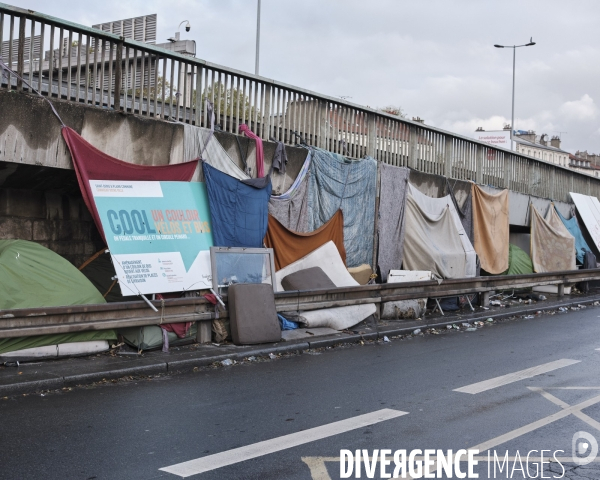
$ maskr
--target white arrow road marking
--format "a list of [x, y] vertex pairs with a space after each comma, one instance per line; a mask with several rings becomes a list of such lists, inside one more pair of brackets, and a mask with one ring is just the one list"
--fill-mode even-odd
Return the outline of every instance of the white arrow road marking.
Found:
[[542, 374], [581, 362], [578, 360], [562, 359], [551, 362], [516, 372], [497, 377], [487, 380], [469, 385], [453, 390], [453, 391], [472, 394], [477, 394], [492, 389]]
[[170, 466], [158, 469], [184, 478], [276, 452], [294, 447], [378, 423], [409, 414], [405, 412], [391, 409], [383, 409], [377, 411], [294, 433], [234, 449], [207, 456]]

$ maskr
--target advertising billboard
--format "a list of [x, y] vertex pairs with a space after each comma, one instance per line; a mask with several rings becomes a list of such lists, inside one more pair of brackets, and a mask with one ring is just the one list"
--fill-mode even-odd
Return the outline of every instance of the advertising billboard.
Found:
[[479, 141], [489, 144], [493, 146], [507, 149], [511, 150], [511, 145], [510, 130], [502, 130], [500, 131], [476, 131], [474, 134], [474, 138]]
[[123, 295], [175, 292], [208, 288], [212, 286], [209, 249], [213, 244], [207, 194], [204, 183], [194, 182], [112, 181], [90, 180], [91, 188]]

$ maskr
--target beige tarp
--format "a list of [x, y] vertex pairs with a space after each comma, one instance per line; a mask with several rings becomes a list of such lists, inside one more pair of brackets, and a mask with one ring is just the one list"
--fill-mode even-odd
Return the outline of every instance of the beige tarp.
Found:
[[[450, 195], [439, 198], [430, 197], [424, 194], [416, 188], [413, 184], [409, 183], [409, 191], [414, 200], [422, 211], [432, 218], [438, 217], [447, 210], [449, 210], [450, 217], [454, 223], [459, 240], [462, 244], [465, 264], [464, 273], [459, 277], [475, 277], [477, 273], [477, 255], [460, 219], [454, 203]], [[428, 268], [419, 268], [416, 270], [431, 270]], [[459, 278], [457, 277], [443, 277], [446, 278]]]
[[538, 273], [569, 270], [576, 270], [576, 262], [575, 239], [566, 229], [554, 211], [554, 207], [550, 204], [550, 211], [547, 217], [548, 221], [542, 217], [535, 207], [531, 204], [531, 255], [534, 271]]
[[480, 259], [482, 269], [491, 274], [501, 274], [509, 268], [509, 190], [504, 190], [497, 194], [492, 194], [485, 191], [477, 185], [473, 185], [472, 189], [473, 207], [474, 247]]
[[410, 191], [406, 198], [405, 212], [406, 217], [404, 246], [403, 251], [403, 270], [424, 270], [431, 271], [436, 278], [461, 278], [465, 277], [467, 261], [467, 255], [461, 239], [449, 206], [444, 209], [439, 215], [431, 215], [420, 207]]

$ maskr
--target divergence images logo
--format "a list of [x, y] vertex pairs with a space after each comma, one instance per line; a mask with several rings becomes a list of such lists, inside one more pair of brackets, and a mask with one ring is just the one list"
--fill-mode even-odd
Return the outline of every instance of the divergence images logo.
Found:
[[594, 461], [598, 453], [598, 444], [595, 438], [590, 434], [580, 430], [573, 435], [572, 444], [572, 454], [573, 462], [579, 465], [586, 465]]

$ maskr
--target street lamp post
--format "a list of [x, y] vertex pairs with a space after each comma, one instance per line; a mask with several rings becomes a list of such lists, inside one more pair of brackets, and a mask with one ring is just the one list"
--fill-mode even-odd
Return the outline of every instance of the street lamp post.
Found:
[[257, 22], [256, 41], [256, 45], [255, 68], [255, 75], [259, 75], [259, 62], [260, 40], [260, 27], [261, 5], [261, 0], [257, 0]]
[[515, 92], [515, 72], [516, 52], [516, 48], [532, 46], [536, 44], [531, 37], [530, 42], [526, 44], [509, 46], [496, 44], [495, 43], [494, 47], [499, 48], [513, 48], [513, 71], [512, 94], [512, 101], [511, 124], [510, 136], [511, 140], [511, 150], [514, 151], [514, 147], [513, 134], [515, 126], [514, 123], [514, 114]]

